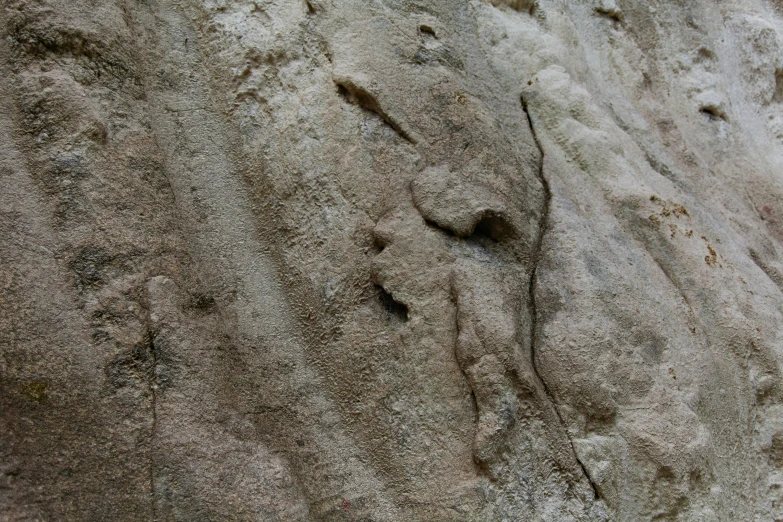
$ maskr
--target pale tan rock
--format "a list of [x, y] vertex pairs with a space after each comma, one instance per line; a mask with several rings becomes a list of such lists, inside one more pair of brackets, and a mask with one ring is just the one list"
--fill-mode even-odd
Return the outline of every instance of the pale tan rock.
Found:
[[688, 521], [783, 520], [783, 6], [762, 0], [640, 2], [636, 0], [534, 1], [294, 0], [7, 0], [0, 13], [0, 520], [59, 520]]

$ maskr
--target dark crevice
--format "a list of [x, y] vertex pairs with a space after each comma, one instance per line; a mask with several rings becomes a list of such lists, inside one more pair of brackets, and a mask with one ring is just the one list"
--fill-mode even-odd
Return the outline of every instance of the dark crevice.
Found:
[[547, 180], [544, 174], [544, 152], [535, 130], [532, 120], [528, 111], [526, 100], [520, 97], [526, 120], [540, 156], [538, 174], [541, 183], [544, 190], [545, 198], [544, 207], [540, 222], [540, 229], [533, 255], [533, 267], [528, 290], [529, 294], [528, 303], [531, 322], [531, 367], [550, 403], [570, 444], [574, 458], [579, 465], [585, 477], [592, 489], [596, 500], [601, 498], [598, 487], [592, 479], [583, 463], [579, 459], [573, 440], [568, 434], [567, 427], [553, 395], [549, 389], [539, 370], [536, 359], [536, 349], [538, 329], [537, 305], [535, 295], [535, 289], [537, 281], [537, 271], [542, 254], [543, 242], [548, 223], [551, 203], [551, 191]]
[[474, 421], [477, 425], [478, 421], [478, 412], [479, 410], [477, 400], [475, 393], [472, 389], [470, 393], [474, 411], [474, 415], [475, 417]]
[[148, 450], [149, 454], [149, 485], [151, 518], [153, 522], [157, 520], [155, 469], [155, 440], [157, 435], [158, 423], [157, 415], [159, 362], [158, 351], [156, 344], [156, 334], [152, 326], [149, 307], [144, 306], [146, 329], [138, 357], [145, 359], [142, 368], [142, 374], [149, 392], [151, 415], [151, 421]]
[[395, 121], [381, 108], [374, 96], [361, 87], [346, 81], [341, 82], [336, 82], [337, 91], [347, 102], [362, 108], [377, 115], [384, 122], [394, 130], [399, 136], [410, 144], [415, 145], [416, 141]]
[[210, 313], [215, 309], [216, 305], [215, 298], [211, 295], [201, 292], [194, 292], [190, 297], [190, 301], [188, 304], [188, 308], [194, 310], [204, 313]]
[[521, 13], [525, 13], [531, 16], [535, 16], [536, 12], [538, 9], [538, 0], [513, 0], [505, 2], [507, 6], [516, 11]]
[[156, 381], [158, 360], [154, 337], [154, 332], [148, 327], [145, 337], [145, 347], [148, 354], [145, 354], [149, 361], [149, 367], [147, 370], [147, 383], [150, 395], [151, 421], [149, 447], [149, 484], [151, 508], [151, 520], [157, 520], [156, 496], [155, 475], [155, 441], [158, 421], [157, 416], [157, 388]]
[[[597, 484], [593, 480], [583, 462], [579, 458], [574, 449], [574, 454], [575, 458], [592, 489], [594, 494], [595, 500], [599, 500], [601, 497]], [[558, 417], [560, 417], [559, 410], [558, 412]], [[554, 409], [557, 411], [557, 408]]]
[[468, 235], [461, 235], [450, 229], [440, 225], [436, 222], [431, 220], [425, 219], [425, 224], [430, 228], [441, 232], [450, 237], [457, 237], [464, 240], [479, 239], [477, 240], [485, 239], [496, 243], [514, 235], [512, 229], [503, 217], [490, 213], [486, 213], [479, 221]]
[[408, 321], [408, 310], [407, 306], [394, 299], [392, 295], [388, 292], [380, 285], [376, 285], [379, 295], [380, 301], [386, 313], [387, 321], [392, 322], [398, 322], [403, 323]]
[[426, 25], [419, 25], [419, 30], [422, 35], [426, 35], [431, 37], [437, 39], [437, 37], [435, 32], [430, 26]]
[[775, 91], [773, 94], [772, 101], [776, 103], [783, 103], [783, 69], [778, 69], [776, 72], [776, 82]]
[[623, 18], [622, 14], [619, 10], [615, 9], [611, 9], [602, 7], [598, 7], [594, 9], [598, 15], [616, 24], [620, 24], [623, 22]]
[[487, 238], [495, 242], [498, 242], [511, 235], [510, 228], [506, 222], [502, 217], [493, 215], [485, 215], [477, 224], [469, 237], [483, 238]]
[[425, 219], [425, 224], [430, 228], [441, 232], [449, 236], [454, 237], [458, 237], [452, 230], [443, 227], [433, 221]]
[[384, 235], [377, 233], [377, 229], [373, 234], [373, 240], [372, 247], [376, 254], [380, 253], [386, 248], [387, 244], [387, 239]]
[[728, 121], [728, 119], [724, 111], [713, 105], [708, 105], [700, 108], [699, 111], [702, 114], [706, 116], [711, 120], [715, 121], [719, 120]]

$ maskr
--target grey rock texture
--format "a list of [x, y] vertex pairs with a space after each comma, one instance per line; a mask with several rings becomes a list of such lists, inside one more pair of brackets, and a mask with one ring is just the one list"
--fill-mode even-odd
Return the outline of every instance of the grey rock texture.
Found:
[[0, 15], [0, 520], [491, 521], [783, 521], [783, 4], [778, 0], [490, 0], [2, 0]]

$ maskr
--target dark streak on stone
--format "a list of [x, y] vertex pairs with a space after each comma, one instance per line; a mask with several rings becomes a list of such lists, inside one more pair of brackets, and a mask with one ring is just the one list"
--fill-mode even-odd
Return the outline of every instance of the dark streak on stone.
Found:
[[338, 92], [347, 102], [358, 106], [379, 116], [381, 120], [391, 127], [399, 136], [410, 144], [415, 145], [416, 141], [405, 131], [401, 128], [399, 124], [390, 117], [380, 106], [375, 98], [368, 92], [364, 89], [350, 82], [345, 81], [336, 83]]
[[157, 411], [159, 376], [159, 346], [156, 346], [156, 333], [152, 326], [149, 306], [144, 306], [146, 329], [143, 345], [144, 349], [142, 356], [146, 359], [143, 373], [150, 395], [151, 421], [149, 440], [149, 484], [151, 521], [156, 522], [157, 516], [155, 474], [155, 442], [158, 424]]
[[157, 365], [158, 361], [157, 352], [154, 342], [154, 334], [150, 333], [151, 337], [150, 342], [150, 346], [152, 358], [152, 377], [149, 384], [151, 395], [151, 403], [152, 423], [150, 437], [150, 472], [149, 470], [150, 478], [151, 512], [153, 521], [157, 520], [156, 511], [155, 478], [155, 469], [154, 446], [157, 429], [157, 385], [156, 381], [157, 375]]

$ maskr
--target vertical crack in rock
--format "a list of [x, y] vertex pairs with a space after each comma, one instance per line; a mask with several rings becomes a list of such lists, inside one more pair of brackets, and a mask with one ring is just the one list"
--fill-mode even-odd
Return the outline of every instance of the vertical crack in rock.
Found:
[[536, 346], [538, 331], [537, 305], [535, 295], [535, 289], [537, 277], [538, 265], [540, 261], [543, 247], [543, 240], [545, 235], [549, 217], [551, 200], [551, 193], [549, 185], [544, 173], [544, 152], [535, 130], [532, 119], [528, 111], [527, 103], [524, 97], [520, 97], [523, 110], [529, 128], [540, 155], [538, 175], [544, 189], [545, 199], [543, 212], [540, 222], [540, 232], [534, 249], [533, 264], [529, 286], [529, 306], [531, 322], [531, 367], [546, 394], [570, 444], [575, 459], [592, 489], [596, 500], [601, 498], [598, 488], [583, 463], [579, 458], [572, 439], [554, 397], [539, 370], [536, 358]]
[[150, 512], [152, 521], [157, 520], [155, 476], [155, 462], [154, 449], [158, 423], [157, 414], [157, 398], [158, 355], [155, 345], [155, 334], [152, 327], [149, 307], [147, 305], [146, 310], [146, 329], [143, 345], [147, 352], [144, 355], [148, 362], [146, 365], [146, 383], [149, 389], [150, 398], [151, 422], [149, 440], [149, 460], [148, 464], [150, 500]]
[[151, 365], [149, 379], [149, 385], [151, 397], [151, 405], [152, 423], [150, 435], [149, 462], [151, 515], [153, 521], [157, 520], [156, 508], [155, 479], [155, 463], [154, 448], [157, 429], [157, 387], [156, 383], [158, 372], [158, 359], [155, 345], [154, 332], [148, 331], [149, 340], [148, 347], [150, 351], [151, 361]]

